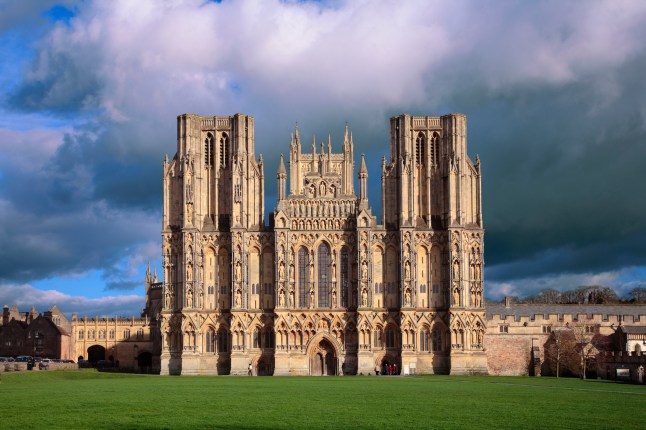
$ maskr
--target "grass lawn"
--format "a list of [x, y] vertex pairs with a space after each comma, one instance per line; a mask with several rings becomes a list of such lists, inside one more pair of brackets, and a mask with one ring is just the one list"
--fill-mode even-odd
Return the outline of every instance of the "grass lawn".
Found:
[[0, 429], [101, 428], [204, 428], [237, 429], [347, 428], [364, 429], [439, 428], [443, 429], [500, 428], [581, 429], [642, 428], [646, 406], [646, 386], [625, 385], [604, 381], [583, 381], [576, 379], [505, 377], [459, 377], [437, 376], [399, 377], [178, 377], [100, 373], [90, 369], [81, 371], [49, 371], [0, 374]]

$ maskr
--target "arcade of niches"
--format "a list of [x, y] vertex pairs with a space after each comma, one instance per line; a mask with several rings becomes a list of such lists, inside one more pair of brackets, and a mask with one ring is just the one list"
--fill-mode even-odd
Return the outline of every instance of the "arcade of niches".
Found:
[[306, 153], [297, 127], [289, 143], [289, 170], [281, 154], [277, 173], [278, 200], [268, 226], [264, 222], [264, 161], [254, 153], [254, 117], [241, 114], [225, 117], [205, 117], [186, 113], [177, 118], [177, 155], [164, 161], [162, 246], [163, 288], [159, 325], [161, 332], [161, 374], [246, 374], [277, 375], [373, 374], [392, 364], [405, 373], [440, 373], [463, 374], [488, 373], [483, 340], [486, 332], [483, 284], [483, 237], [480, 162], [469, 158], [466, 147], [466, 117], [460, 113], [437, 117], [397, 116], [390, 119], [390, 156], [381, 162], [382, 224], [373, 215], [367, 198], [368, 168], [362, 155], [357, 178], [354, 172], [354, 142], [347, 125], [339, 152], [333, 152], [331, 139], [317, 143], [315, 139]]

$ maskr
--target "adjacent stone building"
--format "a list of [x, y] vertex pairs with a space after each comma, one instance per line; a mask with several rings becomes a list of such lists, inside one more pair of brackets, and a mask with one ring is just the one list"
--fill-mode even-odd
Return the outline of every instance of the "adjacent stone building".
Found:
[[27, 356], [38, 356], [50, 358], [71, 359], [73, 352], [73, 339], [71, 335], [71, 325], [69, 321], [56, 305], [42, 314], [38, 313], [33, 306], [29, 312], [20, 312], [15, 304], [11, 307], [4, 305], [0, 329], [0, 356], [8, 357]]
[[160, 339], [158, 321], [158, 317], [161, 311], [161, 299], [162, 285], [159, 281], [156, 273], [152, 274], [149, 266], [145, 278], [146, 304], [140, 317], [85, 317], [79, 318], [77, 314], [72, 314], [73, 360], [87, 360], [94, 364], [101, 360], [107, 360], [119, 368], [154, 373], [159, 373]]
[[264, 161], [255, 155], [254, 117], [242, 114], [208, 117], [186, 114], [177, 118], [177, 154], [164, 162], [162, 243], [163, 305], [161, 316], [161, 374], [246, 374], [250, 364], [255, 374], [297, 375], [368, 374], [394, 363], [407, 373], [487, 373], [484, 345], [483, 238], [480, 161], [468, 158], [466, 117], [460, 113], [436, 117], [401, 115], [390, 119], [390, 154], [381, 164], [382, 222], [373, 217], [367, 195], [368, 168], [362, 155], [355, 189], [355, 155], [352, 135], [346, 126], [344, 137], [334, 153], [332, 141], [303, 143], [297, 127], [289, 143], [289, 170], [281, 157], [277, 172], [278, 200], [269, 225], [265, 225]]
[[[580, 360], [585, 359], [588, 365], [585, 370], [589, 377], [599, 377], [616, 380], [624, 368], [632, 381], [638, 381], [639, 367], [646, 366], [646, 354], [642, 353], [646, 345], [646, 306], [625, 304], [605, 305], [514, 304], [507, 298], [504, 304], [487, 305], [486, 316], [488, 330], [485, 342], [489, 374], [516, 376], [524, 375], [541, 376], [556, 376], [554, 350], [557, 333], [564, 331], [571, 337], [570, 342], [564, 343], [563, 360], [560, 374], [579, 376], [582, 372]], [[586, 354], [581, 354], [581, 348], [593, 348]]]

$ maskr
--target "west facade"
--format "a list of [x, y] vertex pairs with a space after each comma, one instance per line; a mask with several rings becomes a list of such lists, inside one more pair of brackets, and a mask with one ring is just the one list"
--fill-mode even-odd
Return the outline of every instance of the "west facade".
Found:
[[209, 117], [187, 114], [177, 118], [177, 154], [164, 162], [163, 185], [162, 265], [161, 374], [248, 374], [250, 366], [253, 374], [295, 375], [372, 374], [390, 364], [407, 373], [487, 373], [487, 361], [484, 348], [485, 322], [483, 279], [483, 226], [481, 208], [481, 177], [479, 160], [472, 161], [467, 154], [466, 116], [458, 113], [436, 117], [401, 115], [390, 119], [390, 156], [381, 163], [382, 223], [373, 216], [367, 195], [368, 169], [363, 157], [355, 174], [354, 142], [347, 126], [343, 141], [333, 150], [332, 141], [303, 143], [297, 128], [290, 139], [288, 169], [282, 156], [277, 170], [278, 200], [269, 225], [264, 224], [264, 161], [254, 152], [254, 118], [243, 114]]

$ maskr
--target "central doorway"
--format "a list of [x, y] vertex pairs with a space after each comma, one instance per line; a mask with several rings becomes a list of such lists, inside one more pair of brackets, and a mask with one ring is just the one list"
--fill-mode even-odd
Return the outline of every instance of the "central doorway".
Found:
[[338, 361], [335, 350], [328, 340], [322, 339], [316, 346], [312, 348], [310, 356], [310, 376], [332, 376], [338, 374]]

